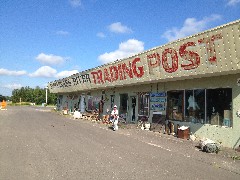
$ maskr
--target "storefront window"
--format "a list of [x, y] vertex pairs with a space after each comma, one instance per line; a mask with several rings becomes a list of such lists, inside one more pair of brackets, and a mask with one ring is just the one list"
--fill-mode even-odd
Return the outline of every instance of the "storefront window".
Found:
[[94, 110], [98, 110], [99, 108], [99, 103], [101, 99], [102, 98], [98, 97], [88, 96], [88, 110], [90, 111]]
[[184, 91], [169, 91], [167, 94], [167, 112], [168, 118], [174, 120], [178, 120], [182, 121], [183, 120], [184, 104], [183, 98], [184, 96]]
[[138, 97], [138, 114], [141, 115], [148, 116], [149, 114], [149, 95], [148, 93], [146, 94], [139, 94]]
[[205, 89], [199, 89], [195, 90], [185, 90], [185, 121], [188, 121], [196, 123], [204, 123], [205, 121]]
[[200, 89], [190, 90], [168, 91], [167, 94], [167, 115], [168, 119], [173, 120], [184, 121], [196, 123], [209, 124], [223, 126], [228, 126], [228, 127], [232, 126], [232, 88], [218, 88], [216, 89]]
[[221, 125], [228, 126], [232, 126], [232, 89], [230, 88], [219, 88], [217, 89], [207, 89], [207, 123], [214, 125]]

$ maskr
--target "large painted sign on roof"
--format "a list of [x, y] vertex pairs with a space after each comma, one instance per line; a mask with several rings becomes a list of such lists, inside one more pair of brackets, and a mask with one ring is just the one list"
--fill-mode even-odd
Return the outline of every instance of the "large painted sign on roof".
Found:
[[88, 70], [78, 73], [66, 78], [54, 81], [49, 83], [49, 88], [52, 93], [87, 91], [91, 89], [101, 89], [128, 85], [132, 85], [140, 83], [172, 81], [172, 80], [204, 77], [216, 75], [230, 74], [240, 72], [240, 20], [215, 28], [183, 39], [181, 39], [170, 43], [144, 52], [131, 57]]

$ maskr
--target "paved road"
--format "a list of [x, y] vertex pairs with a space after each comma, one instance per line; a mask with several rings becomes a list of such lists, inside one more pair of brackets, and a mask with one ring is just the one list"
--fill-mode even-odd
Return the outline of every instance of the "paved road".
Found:
[[61, 116], [54, 112], [49, 112], [46, 108], [28, 107], [8, 107], [8, 111], [0, 111], [0, 179], [5, 180], [31, 180], [40, 179], [46, 180], [55, 179], [59, 180], [90, 179], [175, 179], [240, 179], [240, 161], [234, 162], [232, 159], [213, 154], [209, 154], [201, 152], [189, 141], [136, 129], [121, 129], [117, 132], [113, 132], [104, 125], [90, 122], [86, 120], [75, 120]]

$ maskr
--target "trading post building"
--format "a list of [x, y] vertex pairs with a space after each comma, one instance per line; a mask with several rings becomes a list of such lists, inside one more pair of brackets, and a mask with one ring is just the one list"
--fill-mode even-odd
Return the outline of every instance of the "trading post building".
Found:
[[57, 93], [58, 97], [57, 106], [59, 110], [67, 109], [71, 111], [79, 108], [81, 112], [90, 111], [100, 108], [102, 113], [106, 113], [107, 109], [111, 110], [115, 103], [118, 107], [119, 113], [128, 123], [135, 123], [144, 116], [150, 123], [154, 123], [158, 122], [158, 118], [164, 116], [175, 124], [189, 126], [192, 133], [198, 137], [205, 137], [221, 143], [224, 146], [234, 148], [240, 146], [240, 19], [221, 26], [154, 48], [124, 59], [115, 61], [101, 66], [74, 74], [66, 78], [53, 81], [48, 84], [51, 93]]

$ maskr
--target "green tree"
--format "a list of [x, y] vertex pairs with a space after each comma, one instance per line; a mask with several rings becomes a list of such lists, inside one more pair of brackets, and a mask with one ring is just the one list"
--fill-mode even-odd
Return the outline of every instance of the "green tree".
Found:
[[[19, 103], [21, 98], [21, 102], [30, 102], [38, 104], [38, 105], [46, 102], [46, 89], [42, 88], [41, 88], [38, 86], [34, 89], [27, 86], [28, 87], [23, 87], [20, 89], [14, 89], [12, 92], [12, 102], [14, 103]], [[57, 96], [54, 94], [50, 93], [49, 89], [48, 92], [48, 104], [56, 104]]]
[[5, 96], [7, 101], [12, 101], [12, 100], [11, 96]]
[[20, 96], [19, 89], [14, 89], [12, 92], [12, 101], [13, 103], [17, 103], [20, 102]]
[[33, 94], [34, 98], [33, 96], [34, 100], [34, 102], [37, 104], [41, 104], [45, 102], [44, 89], [41, 89], [38, 85], [34, 90]]
[[52, 93], [50, 93], [49, 89], [48, 92], [48, 104], [50, 104], [55, 105], [57, 102], [57, 95]]
[[0, 101], [1, 103], [4, 99], [6, 101], [7, 100], [5, 96], [0, 95]]

